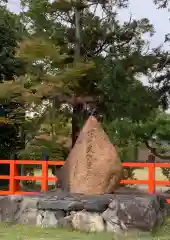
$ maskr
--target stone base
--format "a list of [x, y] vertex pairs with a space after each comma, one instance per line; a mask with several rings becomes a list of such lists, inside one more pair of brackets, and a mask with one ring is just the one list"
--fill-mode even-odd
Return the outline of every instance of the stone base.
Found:
[[167, 205], [166, 200], [163, 196], [148, 195], [118, 194], [110, 194], [90, 196], [76, 194], [70, 195], [64, 193], [54, 196], [54, 191], [53, 194], [41, 194], [37, 196], [0, 196], [0, 222], [7, 222], [13, 224], [22, 224], [35, 225], [40, 227], [69, 228], [90, 232], [99, 232], [103, 231], [112, 232], [117, 232], [117, 233], [135, 229], [147, 232], [152, 230], [162, 225], [164, 219], [167, 215]]

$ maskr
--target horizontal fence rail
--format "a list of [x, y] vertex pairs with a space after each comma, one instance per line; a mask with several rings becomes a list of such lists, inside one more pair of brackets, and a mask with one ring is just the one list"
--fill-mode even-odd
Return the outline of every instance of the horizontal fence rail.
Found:
[[[48, 191], [48, 182], [51, 181], [57, 182], [57, 178], [48, 176], [48, 170], [50, 166], [62, 166], [64, 163], [64, 161], [47, 161], [41, 160], [43, 161], [27, 160], [0, 160], [0, 164], [9, 164], [10, 166], [10, 173], [7, 177], [7, 175], [0, 175], [0, 179], [7, 180], [9, 180], [9, 190], [5, 191], [0, 191], [0, 195], [24, 195], [39, 194], [39, 192], [26, 192], [20, 191], [20, 188], [19, 181], [29, 180], [30, 181], [41, 181], [41, 191], [44, 192]], [[170, 168], [170, 163], [147, 163], [129, 162], [125, 162], [121, 164], [124, 166], [122, 167], [140, 168], [147, 167], [148, 169], [148, 179], [146, 180], [121, 180], [121, 182], [120, 183], [125, 185], [130, 184], [140, 185], [140, 184], [149, 186], [148, 187], [148, 193], [151, 194], [155, 193], [155, 189], [156, 185], [163, 186], [170, 186], [170, 181], [159, 181], [155, 180], [155, 168]], [[19, 176], [18, 173], [18, 165], [40, 165], [42, 170], [42, 175], [40, 176]], [[167, 199], [168, 203], [170, 203], [170, 199]]]

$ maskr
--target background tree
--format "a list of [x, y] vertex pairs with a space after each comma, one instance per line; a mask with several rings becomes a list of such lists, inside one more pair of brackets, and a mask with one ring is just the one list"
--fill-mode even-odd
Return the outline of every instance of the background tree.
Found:
[[[79, 79], [72, 87], [72, 96], [69, 96], [62, 91], [59, 97], [57, 92], [55, 97], [60, 102], [70, 103], [73, 108], [73, 113], [72, 118], [77, 119], [75, 125], [80, 125], [78, 120], [83, 114], [87, 116], [86, 106], [96, 112], [98, 116], [106, 114], [107, 118], [109, 113], [111, 117], [132, 116], [133, 109], [133, 120], [138, 117], [138, 121], [146, 117], [151, 109], [158, 106], [158, 97], [154, 91], [154, 89], [146, 88], [139, 83], [138, 76], [142, 74], [147, 76], [154, 70], [162, 55], [161, 49], [151, 49], [149, 53], [145, 50], [148, 43], [141, 37], [141, 33], [144, 34], [149, 32], [152, 35], [154, 31], [153, 27], [146, 18], [139, 21], [132, 20], [123, 24], [120, 23], [117, 18], [117, 12], [120, 7], [124, 7], [128, 2], [122, 1], [120, 5], [115, 1], [116, 10], [112, 10], [112, 5], [106, 2], [78, 1], [71, 2], [59, 1], [51, 3], [47, 0], [35, 1], [33, 2], [28, 0], [23, 2], [23, 7], [27, 7], [25, 11], [22, 15], [24, 23], [31, 22], [27, 30], [31, 29], [30, 34], [34, 39], [38, 36], [46, 40], [50, 40], [51, 44], [60, 46], [60, 53], [68, 55], [57, 69], [75, 65], [75, 50], [77, 45], [76, 32], [77, 28], [75, 20], [75, 9], [79, 9], [80, 17], [79, 21], [80, 25], [80, 56], [79, 61], [87, 63], [91, 60], [96, 66]], [[139, 110], [143, 105], [139, 102], [145, 95], [145, 113]], [[96, 11], [96, 7], [101, 8], [101, 16], [97, 16]], [[139, 93], [133, 98], [131, 93], [136, 91]], [[75, 130], [73, 138], [75, 139], [79, 131]], [[129, 90], [125, 97], [125, 90]], [[53, 65], [56, 63], [53, 58]], [[138, 109], [138, 114], [134, 113]], [[138, 108], [135, 106], [138, 102]], [[139, 96], [139, 100], [135, 98]], [[129, 113], [130, 107], [132, 111]], [[139, 113], [143, 113], [142, 117]]]
[[22, 26], [20, 23], [20, 17], [8, 11], [5, 6], [0, 6], [0, 12], [1, 16], [0, 23], [0, 54], [0, 78], [1, 82], [4, 80], [10, 80], [14, 79], [14, 76], [19, 76], [24, 72], [23, 63], [18, 59], [16, 59], [15, 54], [15, 49], [17, 46], [19, 40], [20, 42], [23, 33], [22, 30]]
[[[121, 24], [116, 15], [121, 7], [126, 7], [128, 1], [114, 1], [114, 5], [107, 1], [55, 1], [39, 0], [32, 1], [28, 0], [22, 2], [23, 10], [19, 17], [27, 33], [19, 42], [16, 54], [17, 60], [24, 61], [24, 67], [25, 73], [11, 81], [4, 80], [0, 87], [1, 99], [17, 102], [24, 106], [27, 111], [33, 110], [40, 113], [31, 118], [27, 118], [24, 124], [27, 146], [25, 150], [20, 152], [20, 156], [27, 156], [31, 158], [39, 158], [41, 150], [48, 148], [50, 153], [54, 148], [60, 149], [58, 142], [59, 137], [70, 139], [71, 127], [73, 144], [83, 123], [90, 114], [95, 114], [102, 122], [112, 142], [116, 143], [122, 159], [129, 159], [133, 156], [127, 156], [127, 150], [133, 148], [132, 153], [136, 151], [137, 145], [141, 143], [150, 144], [152, 139], [151, 123], [158, 127], [157, 134], [160, 127], [158, 119], [160, 114], [158, 110], [163, 101], [162, 91], [155, 86], [144, 87], [139, 79], [143, 75], [149, 79], [154, 73], [158, 72], [159, 68], [167, 57], [167, 53], [163, 51], [160, 47], [152, 49], [147, 41], [143, 38], [144, 34], [154, 35], [154, 29], [147, 19], [136, 20], [132, 19]], [[51, 138], [40, 139], [39, 135], [47, 135]], [[64, 126], [61, 134], [59, 120]], [[65, 156], [65, 148], [59, 156]], [[100, 8], [100, 15], [95, 11]], [[67, 111], [63, 110], [63, 106], [67, 107]], [[53, 147], [49, 149], [50, 142]], [[34, 155], [28, 155], [32, 151]], [[46, 100], [47, 105], [43, 107]]]
[[[5, 4], [1, 1], [0, 6], [0, 16], [1, 14], [0, 23], [0, 118], [0, 159], [10, 159], [11, 155], [15, 153], [17, 148], [24, 147], [24, 142], [21, 142], [19, 135], [20, 132], [18, 123], [16, 121], [12, 122], [7, 122], [7, 117], [14, 115], [12, 114], [18, 107], [18, 103], [13, 102], [9, 99], [11, 95], [11, 91], [14, 91], [9, 87], [5, 97], [3, 90], [4, 88], [4, 82], [9, 80], [12, 81], [17, 77], [24, 73], [24, 66], [23, 62], [15, 57], [15, 49], [22, 37], [23, 32], [22, 30], [22, 26], [20, 22], [20, 17], [9, 11], [8, 10]], [[1, 175], [8, 175], [9, 171], [9, 165], [2, 164], [0, 170]], [[8, 181], [4, 180], [0, 180], [1, 185], [6, 185]]]

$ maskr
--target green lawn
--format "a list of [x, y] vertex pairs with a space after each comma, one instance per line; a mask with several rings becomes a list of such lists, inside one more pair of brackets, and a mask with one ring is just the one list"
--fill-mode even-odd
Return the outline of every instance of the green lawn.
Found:
[[9, 226], [2, 224], [0, 226], [0, 238], [3, 240], [79, 240], [77, 239], [86, 240], [101, 240], [106, 239], [104, 240], [109, 240], [113, 239], [113, 238], [112, 234], [106, 234], [102, 233], [98, 234], [91, 234], [83, 233], [61, 229], [44, 229], [33, 227], [29, 227], [17, 225], [13, 226]]
[[33, 227], [23, 226], [19, 225], [11, 226], [3, 224], [0, 224], [0, 238], [3, 240], [79, 240], [77, 239], [86, 240], [125, 240], [123, 239], [130, 240], [169, 240], [170, 238], [170, 226], [169, 224], [165, 225], [163, 229], [161, 231], [157, 236], [153, 236], [147, 233], [140, 234], [135, 232], [131, 232], [126, 236], [119, 235], [115, 236], [114, 235], [113, 233], [83, 233], [75, 231], [60, 229], [44, 229]]

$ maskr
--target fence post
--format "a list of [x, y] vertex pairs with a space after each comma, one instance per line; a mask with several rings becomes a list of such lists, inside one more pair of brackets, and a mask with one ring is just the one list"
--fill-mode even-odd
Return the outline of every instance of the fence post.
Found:
[[41, 191], [44, 192], [48, 191], [48, 156], [49, 155], [45, 154], [43, 156], [44, 160], [43, 158], [44, 161], [42, 163], [42, 180], [41, 187]]
[[148, 190], [149, 194], [151, 194], [155, 193], [155, 164], [153, 163], [149, 163], [148, 172]]
[[16, 174], [17, 176], [17, 171], [16, 167], [15, 160], [11, 160], [10, 163], [10, 175], [9, 186], [9, 190], [11, 195], [14, 195], [17, 190], [17, 186], [15, 178]]
[[[20, 180], [17, 180], [15, 181], [16, 189], [17, 192], [20, 191], [21, 187], [20, 189]], [[21, 175], [20, 174], [19, 167], [16, 163], [15, 165], [15, 176]], [[18, 160], [17, 154], [14, 154], [14, 160]]]

